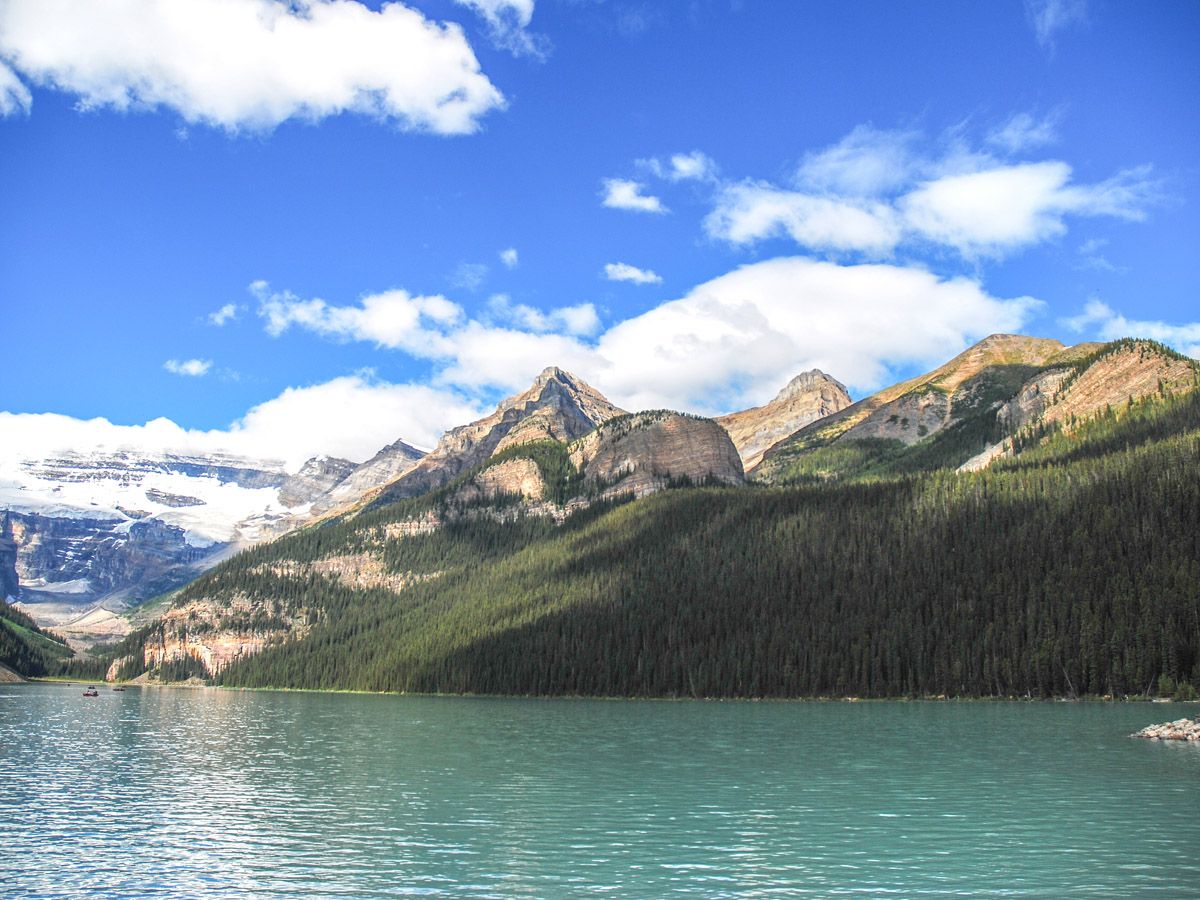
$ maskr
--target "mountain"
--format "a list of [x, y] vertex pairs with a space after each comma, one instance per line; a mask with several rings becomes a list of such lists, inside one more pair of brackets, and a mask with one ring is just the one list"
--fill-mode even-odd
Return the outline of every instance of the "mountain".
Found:
[[[110, 677], [209, 678], [237, 685], [385, 690], [728, 696], [1135, 693], [1163, 673], [1174, 683], [1200, 682], [1200, 612], [1195, 605], [1194, 566], [1200, 555], [1200, 398], [1197, 363], [1152, 342], [1128, 340], [1069, 348], [1056, 342], [1008, 335], [989, 338], [939, 368], [805, 426], [767, 451], [752, 489], [742, 487], [741, 458], [728, 432], [714, 421], [668, 411], [622, 414], [574, 377], [553, 368], [491, 416], [453, 432], [411, 471], [342, 514], [241, 553], [192, 583], [103, 661]], [[422, 468], [432, 487], [413, 497], [398, 488]], [[608, 417], [584, 431], [586, 405]], [[978, 471], [963, 465], [990, 451]]]
[[494, 454], [514, 445], [549, 439], [563, 442], [576, 439], [607, 420], [624, 412], [576, 376], [556, 367], [549, 367], [540, 373], [528, 390], [502, 402], [493, 413], [472, 423], [451, 429], [442, 438], [434, 450], [383, 490], [377, 502], [387, 502], [418, 496], [445, 485], [462, 473], [482, 463]]
[[341, 479], [313, 498], [311, 512], [312, 516], [323, 516], [333, 511], [351, 507], [369, 493], [393, 481], [410, 470], [426, 455], [401, 440], [397, 440], [381, 450], [368, 460], [345, 473]]
[[[467, 506], [448, 516], [448, 493], [401, 501], [258, 546], [190, 584], [164, 619], [130, 636], [111, 665], [111, 675], [212, 676], [227, 685], [406, 691], [629, 696], [1044, 696], [1140, 694], [1161, 679], [1184, 686], [1200, 681], [1200, 613], [1195, 594], [1195, 566], [1200, 553], [1200, 392], [1190, 389], [1147, 394], [1064, 428], [1048, 428], [981, 472], [933, 471], [777, 487], [685, 486], [638, 499], [603, 497], [563, 518], [498, 514], [504, 506]], [[622, 440], [600, 440], [592, 462], [615, 453]], [[523, 458], [516, 446], [494, 458], [493, 469]]]
[[306, 503], [311, 503], [341, 484], [359, 467], [349, 460], [325, 456], [319, 456], [307, 460], [296, 474], [292, 476], [280, 487], [279, 502], [290, 509]]
[[815, 369], [802, 373], [791, 380], [769, 404], [719, 417], [715, 420], [730, 434], [741, 458], [745, 472], [750, 472], [761, 461], [763, 453], [774, 444], [790, 436], [808, 424], [842, 410], [853, 402], [842, 384], [819, 370]]
[[977, 469], [1010, 450], [1023, 432], [1066, 425], [1073, 419], [1087, 419], [1108, 408], [1164, 392], [1190, 390], [1195, 384], [1198, 363], [1154, 342], [1129, 340], [1067, 347], [1057, 341], [1014, 335], [991, 335], [934, 371], [884, 390], [809, 425], [767, 450], [753, 477], [767, 483], [867, 477], [969, 465]]
[[38, 605], [48, 618], [69, 617], [101, 600], [120, 607], [181, 585], [218, 560], [227, 548], [269, 536], [272, 524], [290, 515], [278, 496], [289, 479], [279, 462], [224, 455], [159, 454], [120, 450], [94, 453], [68, 452], [41, 459], [8, 458], [0, 466], [0, 504], [8, 537], [15, 545], [14, 570], [22, 602]]

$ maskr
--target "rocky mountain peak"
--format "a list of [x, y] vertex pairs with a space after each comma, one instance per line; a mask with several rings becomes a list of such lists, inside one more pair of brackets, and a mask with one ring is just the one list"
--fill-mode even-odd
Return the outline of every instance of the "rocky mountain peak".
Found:
[[577, 439], [604, 422], [625, 412], [581, 379], [559, 367], [551, 366], [542, 371], [527, 390], [501, 402], [493, 413], [472, 423], [452, 429], [445, 434], [431, 453], [409, 471], [397, 479], [381, 495], [391, 500], [415, 496], [447, 483], [459, 474], [485, 461], [495, 453], [514, 445], [547, 439], [567, 442]]
[[796, 396], [827, 387], [832, 388], [848, 395], [845, 386], [821, 370], [815, 368], [796, 375], [776, 396], [770, 403], [775, 404], [784, 402]]
[[798, 374], [766, 405], [726, 415], [716, 420], [729, 434], [741, 458], [745, 471], [750, 472], [761, 460], [763, 455], [770, 447], [811, 423], [851, 405], [852, 401], [845, 387], [839, 382], [817, 368]]

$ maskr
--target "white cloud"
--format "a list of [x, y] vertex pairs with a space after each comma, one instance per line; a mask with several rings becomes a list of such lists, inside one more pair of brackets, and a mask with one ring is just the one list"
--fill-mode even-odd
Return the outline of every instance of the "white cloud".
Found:
[[32, 97], [28, 89], [9, 67], [0, 62], [0, 116], [8, 116], [20, 112], [29, 113], [32, 106]]
[[[1144, 219], [1147, 208], [1161, 201], [1162, 189], [1149, 166], [1133, 167], [1092, 185], [1073, 182], [1071, 165], [1059, 160], [1016, 163], [974, 149], [964, 140], [961, 128], [949, 130], [932, 142], [911, 131], [882, 131], [862, 125], [833, 146], [807, 155], [796, 172], [793, 188], [752, 180], [723, 185], [716, 193], [704, 226], [709, 236], [738, 245], [787, 236], [804, 248], [885, 258], [902, 245], [932, 244], [953, 248], [967, 258], [997, 257], [1065, 233], [1069, 217], [1114, 217], [1134, 221]], [[1015, 152], [1053, 140], [1054, 122], [1020, 114], [986, 136], [991, 146]]]
[[291, 118], [314, 121], [346, 111], [386, 120], [405, 130], [458, 134], [476, 131], [480, 117], [504, 104], [504, 97], [485, 76], [459, 25], [434, 23], [401, 3], [386, 4], [378, 11], [348, 0], [129, 0], [8, 0], [0, 5], [0, 58], [32, 83], [78, 95], [83, 108], [142, 109], [164, 107], [176, 110], [185, 120], [229, 129], [270, 129]]
[[614, 281], [623, 281], [641, 285], [648, 284], [660, 284], [663, 279], [656, 273], [651, 270], [646, 270], [621, 262], [606, 264], [604, 268], [606, 279]]
[[669, 161], [670, 167], [664, 171], [664, 176], [672, 181], [691, 180], [711, 180], [716, 176], [717, 170], [716, 164], [710, 157], [698, 150], [685, 154], [681, 153], [672, 155]]
[[765, 402], [797, 372], [816, 366], [861, 390], [874, 390], [891, 379], [898, 368], [939, 363], [987, 333], [1018, 330], [1040, 304], [1030, 298], [1000, 299], [988, 295], [977, 282], [963, 278], [944, 280], [924, 270], [887, 265], [844, 266], [802, 258], [780, 258], [745, 266], [694, 288], [686, 296], [614, 326], [601, 337], [595, 351], [604, 364], [593, 382], [628, 409], [662, 406], [701, 412], [722, 412]]
[[1086, 0], [1026, 0], [1026, 13], [1033, 28], [1039, 45], [1044, 49], [1052, 53], [1055, 48], [1057, 34], [1073, 25], [1082, 25], [1087, 23], [1087, 7]]
[[163, 367], [167, 371], [180, 376], [201, 377], [207, 374], [212, 366], [212, 361], [193, 358], [182, 361], [171, 359], [164, 362]]
[[507, 325], [538, 333], [559, 332], [571, 335], [593, 335], [600, 327], [600, 321], [592, 303], [586, 303], [568, 307], [562, 307], [546, 312], [524, 304], [513, 304], [507, 295], [499, 294], [492, 297], [489, 302], [489, 310], [494, 318]]
[[219, 327], [224, 325], [228, 322], [237, 319], [241, 309], [237, 304], [229, 303], [223, 306], [219, 309], [209, 314], [208, 321], [213, 325]]
[[342, 377], [312, 386], [288, 388], [278, 396], [255, 406], [227, 429], [205, 430], [186, 429], [164, 417], [139, 425], [116, 425], [103, 418], [83, 420], [55, 414], [14, 414], [0, 411], [0, 429], [6, 436], [0, 455], [36, 459], [64, 451], [135, 449], [147, 452], [205, 453], [227, 452], [256, 459], [280, 460], [293, 472], [312, 456], [327, 454], [362, 462], [397, 438], [429, 450], [446, 429], [478, 417], [484, 410], [457, 393], [427, 386], [381, 382], [368, 372]]
[[[924, 270], [888, 265], [843, 266], [804, 258], [781, 258], [746, 266], [692, 289], [687, 295], [611, 327], [593, 340], [586, 337], [599, 325], [590, 304], [545, 312], [514, 304], [505, 296], [492, 298], [491, 321], [447, 319], [443, 324], [422, 322], [390, 345], [434, 364], [433, 384], [465, 390], [476, 396], [493, 389], [511, 392], [523, 389], [546, 365], [559, 365], [580, 375], [626, 409], [668, 407], [705, 413], [722, 412], [764, 402], [800, 370], [817, 366], [861, 390], [877, 388], [906, 365], [940, 363], [971, 341], [992, 332], [1017, 330], [1040, 304], [1029, 298], [1000, 299], [988, 295], [977, 282], [964, 278], [944, 280]], [[316, 315], [306, 312], [311, 301], [289, 300], [302, 313], [288, 321], [332, 337], [377, 340], [366, 328], [354, 332], [328, 323], [358, 322], [362, 311], [376, 306], [368, 296], [356, 307], [336, 308], [317, 300]], [[403, 291], [390, 293], [412, 301]]]
[[1052, 116], [1038, 120], [1028, 113], [1023, 112], [1014, 115], [1001, 126], [992, 130], [985, 139], [988, 143], [1010, 154], [1014, 154], [1058, 142], [1058, 116]]
[[454, 0], [458, 4], [472, 9], [486, 21], [492, 40], [497, 46], [510, 52], [515, 56], [524, 56], [544, 57], [549, 44], [543, 36], [531, 34], [528, 30], [534, 11], [534, 0]]
[[363, 297], [358, 306], [340, 307], [331, 305], [319, 298], [304, 300], [287, 291], [272, 293], [264, 282], [255, 282], [250, 289], [259, 299], [259, 315], [266, 320], [266, 331], [273, 336], [279, 336], [293, 326], [309, 330], [323, 336], [344, 340], [370, 341], [381, 347], [404, 350], [416, 356], [427, 358], [445, 355], [443, 329], [463, 319], [462, 307], [440, 295], [418, 296], [397, 289]]
[[860, 125], [835, 144], [822, 150], [806, 154], [796, 173], [796, 185], [811, 192], [860, 197], [873, 197], [899, 187], [913, 179], [914, 171], [921, 163], [915, 149], [920, 136], [919, 132], [902, 130], [880, 130], [868, 125]]
[[602, 202], [605, 207], [651, 213], [667, 213], [667, 209], [658, 197], [642, 193], [644, 186], [637, 181], [611, 178], [603, 181], [604, 194]]
[[1158, 320], [1143, 320], [1129, 319], [1098, 299], [1092, 299], [1086, 304], [1084, 312], [1077, 316], [1060, 320], [1061, 324], [1077, 332], [1088, 332], [1105, 341], [1126, 337], [1147, 338], [1166, 344], [1191, 357], [1200, 359], [1200, 322], [1188, 323], [1176, 325]]
[[1128, 170], [1095, 185], [1070, 185], [1071, 167], [1062, 161], [1052, 161], [1011, 166], [1002, 166], [979, 172], [944, 177], [921, 185], [901, 199], [900, 204], [907, 226], [921, 237], [953, 247], [968, 256], [995, 255], [1066, 233], [1066, 215], [1111, 216], [1132, 220], [1144, 219], [1144, 207], [1153, 200], [1156, 189], [1146, 169]]
[[478, 291], [486, 280], [490, 270], [487, 265], [480, 263], [472, 263], [464, 262], [459, 264], [451, 275], [449, 280], [452, 287], [464, 289], [473, 292]]
[[517, 249], [510, 247], [499, 252], [499, 257], [503, 265], [509, 269], [513, 269], [517, 267], [519, 263], [519, 255]]
[[898, 219], [892, 207], [876, 201], [818, 196], [774, 187], [762, 182], [747, 181], [725, 187], [717, 196], [714, 209], [705, 219], [705, 231], [712, 236], [738, 245], [778, 236], [789, 236], [800, 245], [816, 249], [843, 251], [858, 251], [879, 256], [888, 255], [903, 236]]

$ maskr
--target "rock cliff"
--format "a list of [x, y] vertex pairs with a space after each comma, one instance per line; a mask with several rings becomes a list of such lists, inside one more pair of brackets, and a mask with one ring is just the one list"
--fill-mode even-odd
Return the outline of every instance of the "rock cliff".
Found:
[[16, 568], [17, 556], [17, 547], [13, 534], [10, 516], [8, 513], [0, 513], [0, 602], [16, 597], [20, 589], [20, 583]]
[[853, 402], [842, 384], [819, 370], [815, 369], [799, 374], [768, 404], [719, 417], [715, 419], [729, 434], [741, 458], [744, 470], [748, 473], [757, 466], [766, 450], [810, 423], [842, 410]]
[[660, 489], [675, 479], [687, 479], [695, 483], [712, 479], [727, 484], [741, 484], [744, 476], [740, 457], [728, 433], [715, 421], [669, 411], [650, 411], [614, 418], [569, 446], [571, 463], [583, 474], [585, 484], [605, 497], [631, 493], [639, 497]]

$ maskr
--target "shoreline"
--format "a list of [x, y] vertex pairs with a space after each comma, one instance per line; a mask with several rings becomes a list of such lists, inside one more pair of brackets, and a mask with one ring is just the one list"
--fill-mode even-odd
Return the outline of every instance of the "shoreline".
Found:
[[813, 696], [771, 697], [714, 696], [710, 697], [632, 696], [587, 695], [573, 694], [551, 695], [459, 693], [375, 691], [358, 689], [229, 686], [194, 682], [108, 681], [48, 676], [24, 679], [25, 684], [91, 685], [112, 687], [157, 688], [194, 690], [207, 689], [234, 692], [292, 693], [394, 697], [444, 698], [451, 699], [575, 701], [579, 700], [649, 702], [765, 703], [979, 703], [1001, 702], [1022, 703], [1130, 703], [1187, 705], [1200, 705], [1200, 700], [1181, 700], [1140, 696], [1037, 697], [984, 695], [980, 696], [954, 696], [936, 695], [901, 697]]

